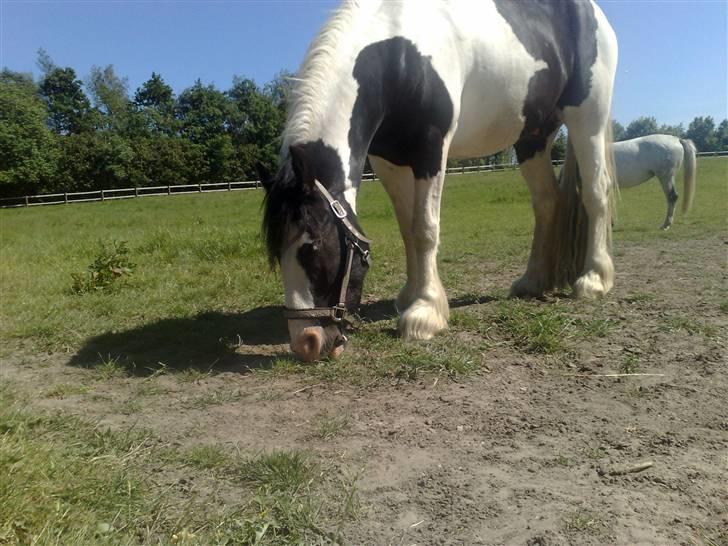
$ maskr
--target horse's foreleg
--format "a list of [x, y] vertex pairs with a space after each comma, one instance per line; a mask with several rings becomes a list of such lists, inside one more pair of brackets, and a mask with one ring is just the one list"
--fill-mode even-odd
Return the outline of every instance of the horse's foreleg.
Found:
[[406, 254], [406, 265], [407, 279], [396, 300], [396, 308], [400, 314], [415, 300], [415, 290], [417, 282], [417, 257], [413, 229], [414, 192], [415, 182], [412, 170], [408, 167], [401, 167], [375, 156], [369, 156], [370, 162], [388, 194], [393, 204]]
[[667, 210], [666, 217], [663, 224], [660, 229], [665, 230], [669, 229], [671, 227], [673, 220], [674, 210], [678, 199], [678, 195], [675, 188], [675, 172], [670, 173], [665, 175], [659, 176], [660, 183], [666, 198], [667, 204]]
[[582, 126], [572, 124], [569, 128], [569, 137], [573, 139], [573, 145], [582, 179], [581, 197], [588, 219], [587, 243], [583, 269], [574, 283], [574, 290], [576, 297], [588, 299], [603, 296], [612, 288], [614, 281], [614, 268], [609, 248], [611, 237], [611, 209], [610, 196], [612, 181], [608, 171], [605, 141], [605, 135], [602, 130], [595, 135], [585, 134]]
[[529, 187], [535, 219], [535, 224], [531, 252], [525, 273], [511, 285], [511, 296], [520, 297], [537, 297], [553, 287], [554, 282], [553, 275], [554, 268], [553, 263], [553, 224], [558, 196], [557, 182], [551, 162], [550, 151], [552, 139], [548, 139], [545, 149], [522, 163], [520, 167], [521, 172]]
[[416, 254], [416, 284], [414, 292], [414, 299], [401, 316], [398, 327], [402, 336], [409, 340], [424, 340], [429, 339], [438, 332], [446, 328], [449, 315], [448, 302], [438, 274], [437, 263], [437, 253], [439, 241], [440, 203], [445, 172], [446, 152], [440, 172], [433, 177], [422, 179], [415, 179], [414, 184], [413, 237]]

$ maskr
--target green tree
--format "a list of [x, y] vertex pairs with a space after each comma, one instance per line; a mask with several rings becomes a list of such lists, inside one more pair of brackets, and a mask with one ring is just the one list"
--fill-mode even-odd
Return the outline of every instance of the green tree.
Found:
[[613, 119], [612, 122], [613, 140], [616, 142], [620, 141], [625, 140], [625, 129], [622, 124], [617, 121], [618, 120]]
[[646, 117], [644, 116], [632, 121], [626, 128], [624, 136], [624, 140], [627, 140], [658, 133], [658, 128], [656, 120], [654, 117]]
[[55, 171], [58, 154], [55, 138], [46, 125], [47, 110], [32, 81], [22, 75], [4, 70], [0, 79], [0, 194], [4, 197], [30, 194], [50, 190], [49, 182]]
[[103, 68], [93, 66], [87, 80], [87, 85], [95, 106], [104, 116], [106, 128], [122, 128], [126, 119], [129, 110], [130, 102], [128, 96], [128, 79], [117, 76], [112, 65], [108, 65]]
[[728, 119], [724, 119], [720, 124], [715, 132], [716, 138], [716, 144], [718, 149], [723, 151], [728, 150]]
[[78, 133], [93, 130], [94, 118], [90, 103], [82, 88], [82, 83], [76, 76], [75, 71], [71, 68], [62, 68], [54, 67], [42, 77], [40, 84], [40, 92], [47, 104], [49, 116], [48, 123], [53, 131], [60, 134]]
[[715, 124], [713, 118], [709, 116], [704, 117], [700, 116], [695, 118], [690, 124], [685, 134], [686, 138], [691, 139], [695, 144], [698, 150], [702, 152], [713, 151], [717, 150], [718, 146], [715, 130]]
[[140, 121], [143, 129], [152, 132], [158, 132], [171, 135], [177, 132], [177, 124], [174, 116], [175, 100], [172, 88], [164, 82], [160, 75], [153, 72], [149, 80], [145, 82], [135, 91], [134, 104], [136, 108], [136, 113], [140, 115]]
[[675, 136], [679, 138], [683, 138], [685, 131], [683, 124], [672, 125], [664, 124], [659, 127], [658, 134], [665, 134]]
[[559, 160], [564, 160], [566, 152], [567, 144], [567, 134], [563, 127], [559, 129], [559, 130], [554, 140], [551, 151], [551, 157], [552, 161]]

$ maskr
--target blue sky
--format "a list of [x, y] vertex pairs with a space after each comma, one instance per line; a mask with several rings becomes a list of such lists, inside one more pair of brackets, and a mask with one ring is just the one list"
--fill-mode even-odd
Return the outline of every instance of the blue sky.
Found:
[[[37, 49], [43, 46], [59, 66], [71, 66], [84, 78], [93, 65], [114, 64], [117, 74], [128, 77], [131, 92], [156, 70], [178, 93], [198, 78], [224, 89], [230, 86], [234, 74], [253, 78], [263, 84], [281, 69], [296, 70], [308, 44], [337, 1], [186, 1], [166, 2], [136, 1], [27, 1], [0, 0], [0, 65], [14, 70], [38, 73], [35, 63]], [[641, 115], [653, 115], [662, 123], [687, 123], [698, 115], [712, 115], [717, 121], [726, 117], [728, 108], [728, 65], [727, 52], [728, 2], [724, 1], [600, 1], [617, 33], [621, 48], [613, 115], [624, 124]]]

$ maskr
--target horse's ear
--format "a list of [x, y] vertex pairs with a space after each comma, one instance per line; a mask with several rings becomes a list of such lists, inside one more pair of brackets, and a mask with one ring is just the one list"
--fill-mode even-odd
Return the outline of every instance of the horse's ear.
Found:
[[290, 145], [289, 150], [291, 159], [291, 163], [295, 176], [302, 181], [304, 187], [314, 188], [314, 173], [310, 167], [309, 162], [306, 156], [306, 151], [304, 145]]

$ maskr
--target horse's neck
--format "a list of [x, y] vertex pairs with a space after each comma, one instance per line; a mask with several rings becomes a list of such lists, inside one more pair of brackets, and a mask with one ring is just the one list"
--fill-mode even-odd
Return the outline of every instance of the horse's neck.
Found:
[[310, 47], [299, 72], [289, 108], [289, 115], [283, 139], [284, 154], [291, 144], [320, 141], [337, 150], [343, 170], [342, 187], [330, 189], [343, 193], [351, 208], [355, 210], [357, 193], [367, 151], [356, 153], [357, 157], [353, 157], [349, 139], [352, 110], [357, 96], [357, 82], [352, 78], [353, 63], [365, 37], [357, 29], [364, 21], [374, 2], [359, 4], [354, 2], [346, 4], [331, 17]]

